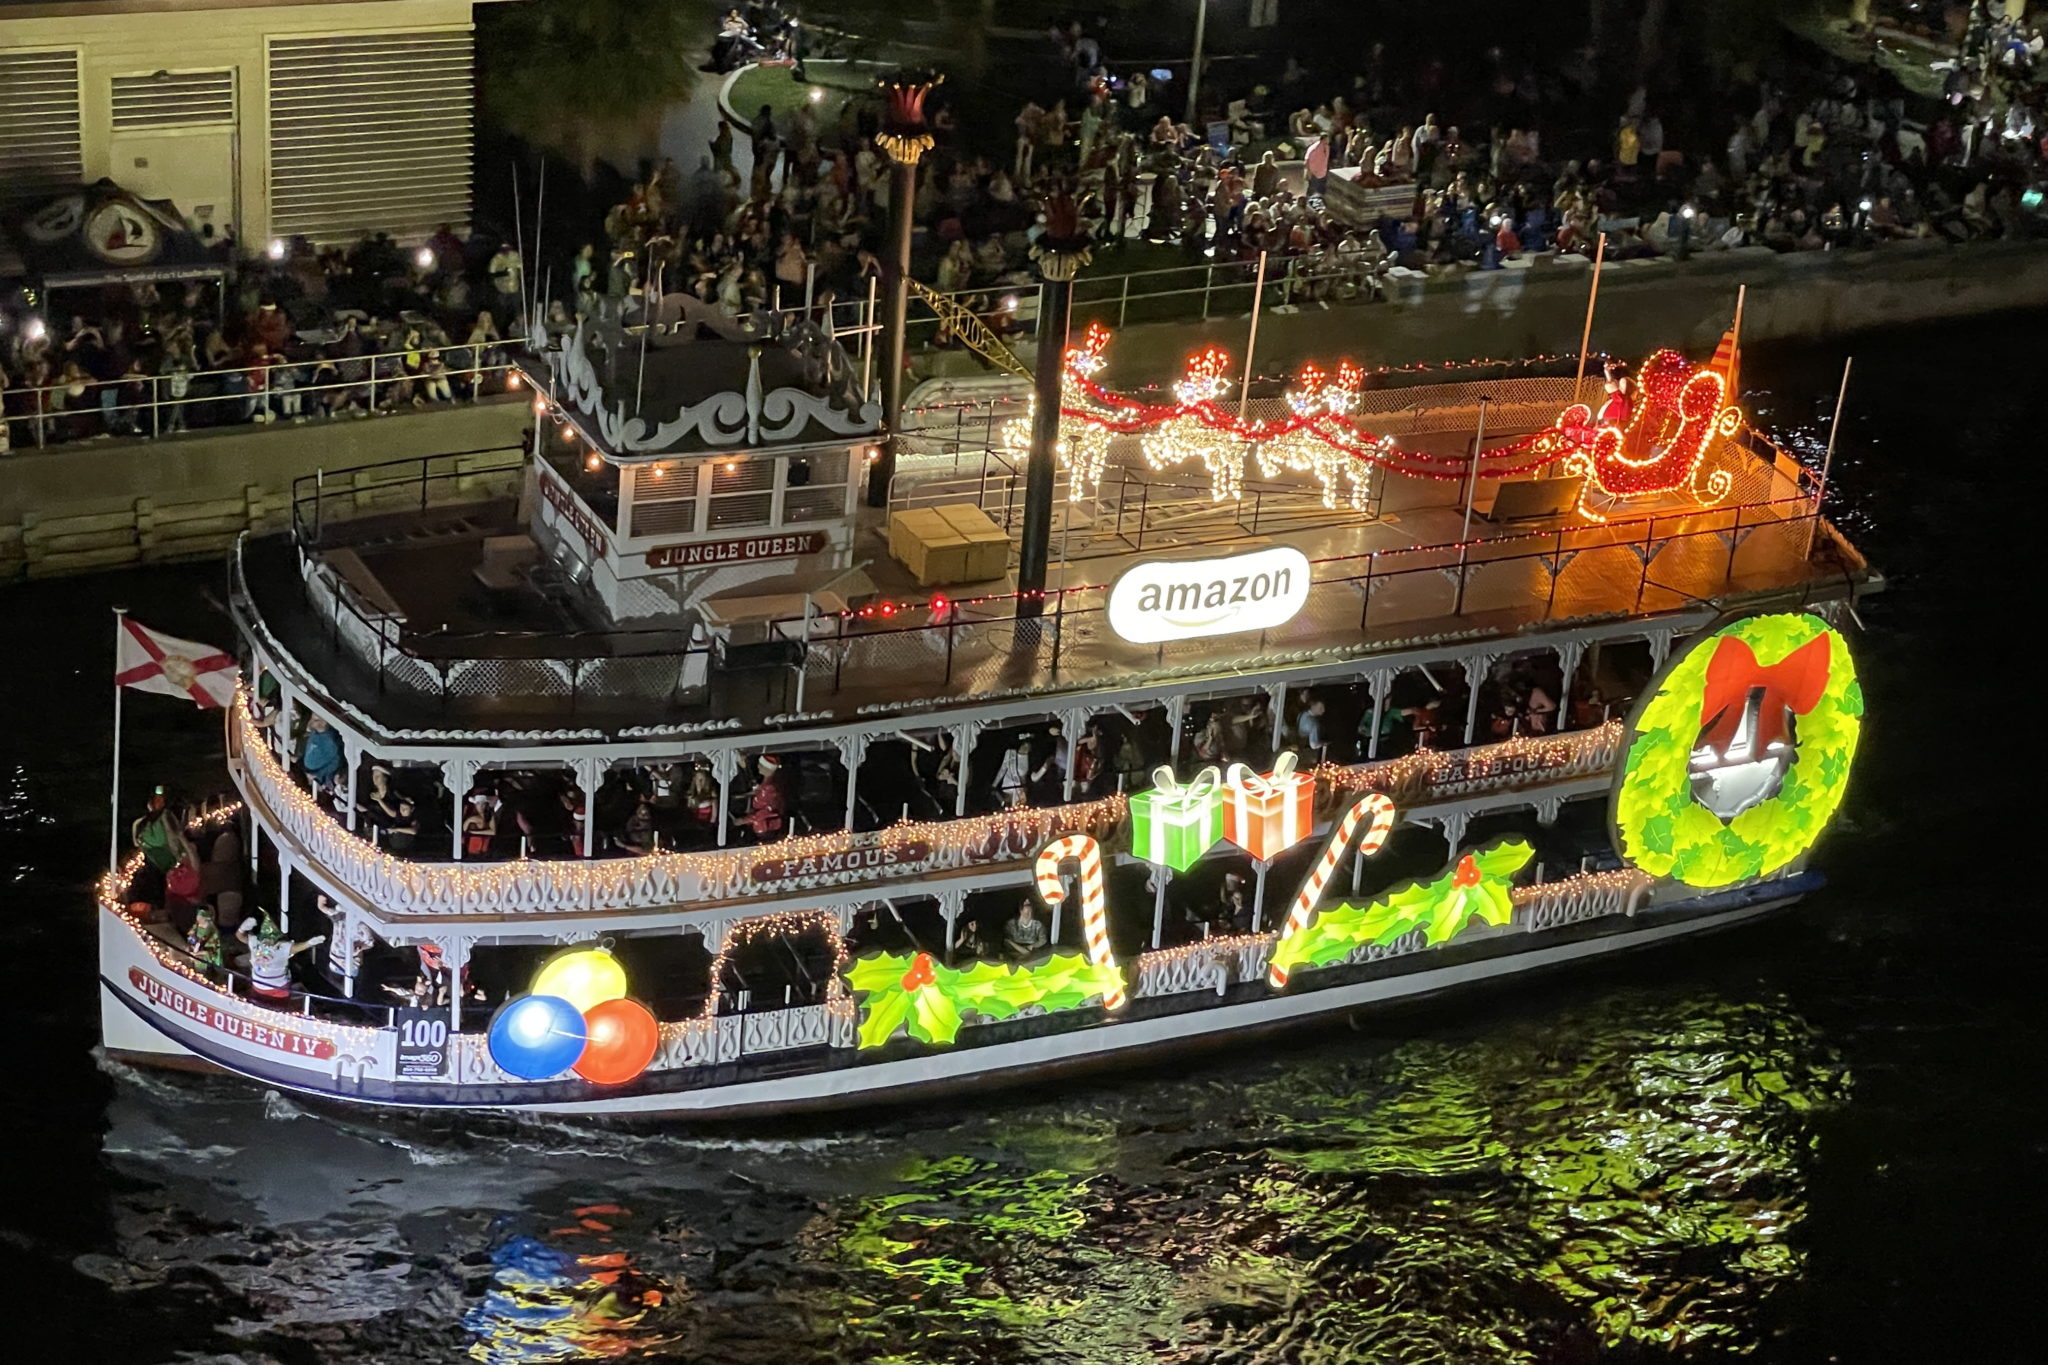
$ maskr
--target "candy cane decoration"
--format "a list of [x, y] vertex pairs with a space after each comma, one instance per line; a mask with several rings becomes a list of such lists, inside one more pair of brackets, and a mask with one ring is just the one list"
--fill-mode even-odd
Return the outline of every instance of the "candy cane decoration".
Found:
[[[1046, 845], [1038, 855], [1034, 870], [1039, 894], [1049, 907], [1057, 907], [1067, 896], [1060, 874], [1060, 865], [1070, 858], [1078, 862], [1085, 941], [1089, 958], [1099, 965], [1116, 968], [1106, 927], [1106, 895], [1100, 843], [1086, 834], [1067, 835]], [[1103, 993], [1104, 1008], [1118, 1010], [1127, 1002], [1120, 976], [1117, 984]]]
[[1370, 814], [1372, 822], [1359, 846], [1360, 856], [1371, 857], [1379, 851], [1391, 833], [1396, 818], [1396, 806], [1387, 796], [1372, 792], [1354, 804], [1339, 823], [1314, 870], [1304, 882], [1274, 947], [1273, 959], [1269, 963], [1269, 983], [1277, 989], [1288, 985], [1289, 973], [1278, 961], [1278, 948], [1292, 935], [1306, 928], [1314, 910], [1363, 820]]

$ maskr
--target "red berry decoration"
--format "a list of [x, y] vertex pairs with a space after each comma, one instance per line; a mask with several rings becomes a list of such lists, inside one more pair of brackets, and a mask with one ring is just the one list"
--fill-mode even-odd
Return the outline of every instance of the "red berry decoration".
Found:
[[910, 969], [901, 980], [902, 987], [907, 993], [935, 983], [932, 959], [928, 953], [920, 952], [914, 958]]
[[1468, 854], [1461, 858], [1455, 870], [1452, 883], [1455, 888], [1464, 888], [1476, 886], [1482, 881], [1482, 874], [1472, 855]]

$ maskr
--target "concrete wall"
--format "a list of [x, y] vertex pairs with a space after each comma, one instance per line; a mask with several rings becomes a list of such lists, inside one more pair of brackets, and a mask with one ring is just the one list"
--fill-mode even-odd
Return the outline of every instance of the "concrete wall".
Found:
[[[79, 55], [81, 136], [84, 176], [88, 182], [105, 177], [152, 194], [178, 193], [151, 180], [163, 167], [136, 168], [131, 157], [121, 157], [111, 118], [111, 80], [116, 76], [231, 69], [237, 73], [236, 149], [208, 147], [208, 155], [232, 155], [235, 204], [215, 206], [214, 223], [233, 223], [242, 241], [259, 244], [271, 237], [269, 56], [271, 39], [471, 29], [471, 0], [301, 0], [297, 3], [262, 3], [258, 0], [186, 0], [176, 7], [147, 8], [113, 4], [39, 4], [0, 9], [0, 47], [12, 51], [77, 50]], [[156, 162], [168, 152], [160, 139], [153, 139]], [[193, 211], [188, 195], [178, 194], [180, 210]]]
[[[465, 451], [517, 446], [532, 419], [527, 398], [517, 397], [482, 404], [364, 419], [347, 418], [281, 427], [240, 427], [149, 442], [118, 441], [69, 444], [0, 458], [0, 579], [81, 571], [139, 562], [218, 555], [244, 530], [278, 529], [289, 521], [292, 482], [321, 469], [332, 470]], [[444, 488], [451, 497], [462, 492], [451, 480]]]
[[[1636, 361], [1654, 349], [1672, 345], [1704, 359], [1730, 323], [1738, 285], [1748, 285], [1744, 341], [1837, 337], [1863, 330], [1980, 315], [2011, 309], [2048, 307], [2048, 243], [1981, 244], [1895, 243], [1875, 252], [1776, 254], [1765, 249], [1699, 254], [1687, 262], [1613, 263], [1603, 271], [1592, 346]], [[1474, 272], [1442, 280], [1402, 280], [1386, 304], [1337, 303], [1282, 313], [1269, 308], [1261, 318], [1255, 367], [1265, 374], [1294, 369], [1301, 361], [1349, 357], [1369, 366], [1486, 357], [1512, 358], [1577, 351], [1586, 306], [1591, 268], [1542, 262], [1527, 270]], [[1157, 382], [1179, 376], [1185, 357], [1202, 343], [1218, 343], [1242, 357], [1248, 321], [1241, 317], [1127, 326], [1116, 334], [1104, 376], [1112, 384]], [[1077, 307], [1077, 324], [1095, 315]]]

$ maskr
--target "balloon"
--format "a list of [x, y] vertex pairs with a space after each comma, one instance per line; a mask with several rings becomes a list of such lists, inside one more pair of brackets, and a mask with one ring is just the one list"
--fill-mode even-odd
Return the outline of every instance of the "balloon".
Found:
[[586, 1011], [589, 1044], [573, 1068], [583, 1079], [602, 1085], [622, 1084], [637, 1077], [652, 1062], [660, 1042], [658, 1022], [648, 1009], [634, 1000], [624, 998], [604, 1002]]
[[493, 1061], [506, 1072], [521, 1079], [540, 1080], [558, 1075], [576, 1064], [586, 1049], [588, 1030], [582, 1013], [569, 1001], [555, 996], [535, 994], [519, 997], [507, 1003], [497, 1013], [489, 1030], [488, 1047]]
[[544, 964], [532, 983], [532, 994], [558, 997], [571, 1003], [577, 1010], [585, 1012], [602, 1003], [623, 998], [627, 992], [626, 975], [622, 966], [609, 950], [602, 948], [586, 948], [559, 954]]

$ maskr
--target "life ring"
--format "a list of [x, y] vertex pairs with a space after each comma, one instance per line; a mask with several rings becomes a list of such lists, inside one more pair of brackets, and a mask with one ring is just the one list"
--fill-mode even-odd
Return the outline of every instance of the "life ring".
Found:
[[1710, 890], [1777, 872], [1811, 848], [1840, 805], [1859, 737], [1864, 701], [1847, 641], [1826, 622], [1810, 614], [1773, 614], [1736, 621], [1698, 640], [1670, 663], [1631, 719], [1624, 759], [1610, 802], [1617, 851], [1644, 872]]

